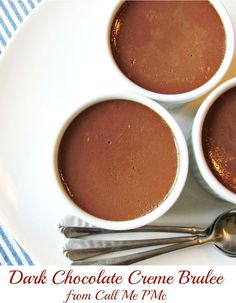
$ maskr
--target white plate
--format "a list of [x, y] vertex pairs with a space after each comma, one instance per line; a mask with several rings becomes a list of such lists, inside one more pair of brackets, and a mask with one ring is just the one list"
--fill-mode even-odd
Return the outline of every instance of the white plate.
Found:
[[[64, 240], [57, 230], [59, 220], [67, 214], [72, 214], [72, 209], [64, 203], [62, 194], [58, 194], [57, 185], [54, 181], [54, 142], [62, 124], [76, 109], [81, 101], [111, 92], [129, 90], [128, 86], [123, 83], [107, 57], [106, 32], [107, 21], [113, 10], [117, 0], [64, 0], [59, 1], [44, 1], [31, 17], [25, 23], [10, 43], [0, 61], [0, 207], [0, 216], [11, 229], [19, 241], [39, 264], [50, 265], [69, 264], [61, 252]], [[206, 226], [222, 211], [232, 208], [234, 205], [215, 199], [196, 183], [190, 172], [184, 192], [176, 204], [158, 223], [165, 224], [184, 224]], [[193, 248], [165, 255], [142, 262], [146, 264], [235, 264], [235, 259], [224, 256], [213, 247], [209, 245], [204, 247]], [[174, 115], [186, 134], [188, 134], [193, 116], [201, 100], [197, 100], [175, 112]], [[224, 0], [225, 5], [232, 17], [236, 29], [236, 2], [231, 0]], [[224, 80], [236, 75], [236, 60], [234, 60], [230, 70]]]

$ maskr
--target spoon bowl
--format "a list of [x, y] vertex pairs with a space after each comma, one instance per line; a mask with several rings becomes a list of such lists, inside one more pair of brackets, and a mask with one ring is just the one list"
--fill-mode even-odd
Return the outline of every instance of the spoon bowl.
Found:
[[211, 235], [213, 236], [212, 242], [214, 242], [215, 246], [221, 250], [221, 251], [227, 255], [232, 257], [236, 257], [236, 210], [234, 209], [223, 214], [218, 217], [217, 218], [213, 224], [212, 229]]

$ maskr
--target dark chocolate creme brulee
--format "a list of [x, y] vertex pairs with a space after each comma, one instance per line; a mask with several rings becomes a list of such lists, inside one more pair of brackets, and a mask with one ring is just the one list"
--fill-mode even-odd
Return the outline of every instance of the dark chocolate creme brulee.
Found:
[[114, 18], [111, 28], [110, 37], [111, 51], [116, 62], [121, 71], [132, 81], [143, 88], [157, 93], [168, 94], [177, 94], [187, 92], [195, 89], [206, 83], [218, 70], [223, 60], [225, 52], [226, 42], [224, 27], [218, 14], [212, 5], [209, 1], [125, 1], [120, 8]]
[[207, 114], [203, 125], [202, 138], [202, 142], [204, 154], [209, 167], [216, 178], [228, 189], [234, 193], [236, 193], [236, 88], [232, 88], [221, 96], [218, 99], [211, 107]]
[[115, 221], [123, 221], [138, 218], [148, 213], [160, 205], [171, 190], [176, 178], [178, 166], [178, 152], [173, 134], [166, 122], [154, 111], [143, 105], [132, 101], [122, 100], [110, 100], [93, 105], [78, 115], [67, 128], [61, 140], [58, 153], [58, 167], [60, 177], [66, 191], [73, 201], [82, 209], [88, 213], [100, 218]]

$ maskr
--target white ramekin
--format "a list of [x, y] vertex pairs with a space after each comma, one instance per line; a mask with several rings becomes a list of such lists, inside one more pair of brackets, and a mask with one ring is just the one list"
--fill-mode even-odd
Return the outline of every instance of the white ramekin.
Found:
[[[176, 201], [183, 189], [186, 179], [188, 171], [188, 151], [186, 142], [181, 130], [177, 123], [168, 111], [154, 101], [139, 95], [126, 93], [128, 94], [111, 95], [98, 98], [95, 100], [83, 102], [77, 112], [72, 114], [65, 122], [61, 130], [58, 135], [55, 153], [55, 181], [59, 184], [58, 188], [64, 196], [65, 203], [69, 203], [74, 215], [91, 224], [105, 229], [122, 230], [131, 229], [139, 227], [149, 223], [157, 219], [169, 210]], [[170, 128], [175, 138], [178, 154], [179, 163], [175, 182], [169, 194], [159, 206], [149, 213], [136, 219], [125, 221], [111, 221], [98, 218], [86, 212], [77, 206], [69, 197], [62, 186], [60, 178], [58, 174], [57, 159], [59, 144], [65, 130], [72, 120], [82, 111], [94, 104], [111, 99], [124, 99], [140, 103], [150, 108], [163, 118]]]
[[192, 130], [192, 136], [191, 140], [193, 157], [194, 162], [192, 167], [195, 175], [202, 184], [207, 189], [218, 197], [222, 199], [236, 204], [236, 194], [232, 192], [222, 185], [213, 174], [208, 166], [204, 156], [202, 144], [202, 130], [204, 121], [208, 111], [212, 105], [223, 93], [236, 86], [236, 78], [232, 78], [218, 87], [213, 91], [208, 96], [204, 101], [199, 108], [194, 120]]
[[220, 0], [209, 0], [217, 12], [220, 17], [223, 24], [226, 36], [226, 44], [225, 55], [223, 60], [217, 72], [206, 83], [199, 87], [195, 89], [188, 92], [177, 94], [166, 94], [156, 93], [143, 88], [133, 82], [121, 72], [114, 59], [112, 53], [110, 45], [110, 32], [112, 23], [115, 15], [118, 10], [124, 1], [117, 0], [116, 6], [112, 15], [108, 23], [108, 43], [109, 53], [114, 66], [120, 77], [123, 81], [128, 81], [131, 91], [135, 92], [158, 101], [163, 105], [168, 108], [175, 107], [191, 101], [196, 99], [202, 96], [208, 92], [216, 86], [221, 80], [224, 76], [228, 69], [231, 63], [233, 57], [234, 51], [234, 43], [235, 45], [233, 26], [230, 18], [225, 8]]

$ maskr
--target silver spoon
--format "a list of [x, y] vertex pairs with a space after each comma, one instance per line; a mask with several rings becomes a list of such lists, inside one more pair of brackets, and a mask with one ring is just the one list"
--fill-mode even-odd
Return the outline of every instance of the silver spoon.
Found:
[[212, 243], [225, 254], [231, 257], [236, 257], [236, 209], [233, 209], [219, 216], [218, 216], [212, 224], [206, 230], [206, 234], [197, 236], [194, 240], [187, 241], [151, 250], [119, 257], [113, 257], [100, 260], [92, 261], [77, 261], [71, 264], [73, 265], [127, 265], [131, 264], [166, 253], [185, 248], [193, 246], [200, 245], [211, 242]]
[[[78, 221], [77, 226], [66, 226], [60, 225], [59, 227], [64, 236], [68, 238], [77, 239], [68, 242], [64, 250], [65, 255], [72, 261], [76, 261], [88, 259], [96, 256], [124, 250], [160, 245], [164, 245], [189, 241], [195, 239], [193, 235], [206, 234], [206, 229], [192, 226], [193, 227], [171, 226], [162, 226], [148, 225], [129, 230], [109, 230], [100, 228], [86, 224], [82, 221]], [[84, 236], [89, 236], [105, 234], [149, 233], [151, 232], [179, 233], [190, 234], [192, 236], [166, 238], [145, 240], [141, 239], [137, 240], [105, 240], [83, 239]]]
[[84, 236], [102, 234], [123, 233], [149, 232], [161, 232], [176, 233], [197, 234], [205, 234], [205, 228], [191, 227], [169, 226], [163, 226], [147, 225], [139, 228], [128, 230], [110, 230], [89, 226], [60, 226], [60, 229], [64, 236], [68, 238], [80, 238]]
[[108, 254], [109, 253], [138, 248], [154, 246], [159, 245], [164, 245], [189, 241], [194, 240], [197, 236], [188, 236], [184, 237], [178, 237], [155, 239], [151, 239], [129, 240], [106, 240], [82, 239], [69, 241], [66, 248], [64, 250], [65, 255], [72, 261], [76, 261], [83, 260], [100, 255]]

